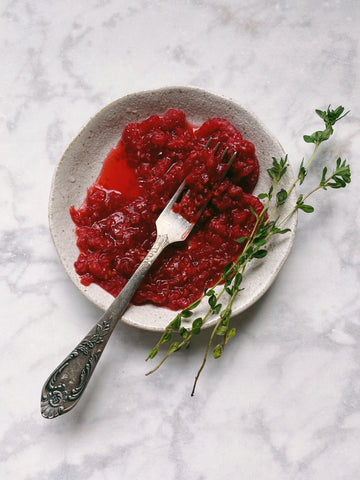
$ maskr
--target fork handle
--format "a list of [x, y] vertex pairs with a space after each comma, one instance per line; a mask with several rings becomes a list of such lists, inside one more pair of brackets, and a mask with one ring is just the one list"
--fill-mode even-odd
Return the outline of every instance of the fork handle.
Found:
[[170, 243], [167, 235], [158, 235], [152, 247], [142, 262], [122, 290], [99, 320], [83, 339], [60, 364], [52, 373], [43, 386], [41, 397], [41, 413], [44, 418], [54, 418], [71, 410], [78, 402], [88, 383], [106, 345], [117, 323], [127, 308], [142, 280], [156, 259], [165, 247]]

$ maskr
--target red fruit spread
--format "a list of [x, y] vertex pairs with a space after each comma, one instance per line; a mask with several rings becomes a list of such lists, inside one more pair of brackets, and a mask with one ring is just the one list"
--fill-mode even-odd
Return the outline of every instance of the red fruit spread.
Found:
[[[152, 246], [156, 236], [155, 221], [184, 178], [189, 190], [173, 208], [190, 221], [195, 221], [200, 207], [206, 206], [187, 240], [168, 246], [157, 260], [141, 284], [133, 300], [136, 305], [150, 303], [176, 310], [182, 309], [198, 298], [206, 287], [210, 287], [219, 279], [225, 266], [240, 254], [242, 245], [236, 242], [238, 238], [246, 236], [252, 231], [255, 221], [251, 207], [259, 214], [262, 208], [260, 201], [251, 194], [257, 182], [259, 171], [254, 145], [248, 141], [225, 119], [215, 118], [208, 120], [200, 128], [189, 124], [183, 111], [171, 109], [160, 115], [154, 115], [141, 122], [128, 124], [123, 131], [119, 143], [110, 152], [104, 161], [102, 169], [96, 181], [88, 190], [85, 200], [78, 210], [71, 206], [70, 213], [76, 226], [77, 246], [81, 252], [74, 266], [84, 285], [96, 283], [114, 296], [118, 294]], [[234, 152], [238, 154], [229, 169], [227, 163]]]

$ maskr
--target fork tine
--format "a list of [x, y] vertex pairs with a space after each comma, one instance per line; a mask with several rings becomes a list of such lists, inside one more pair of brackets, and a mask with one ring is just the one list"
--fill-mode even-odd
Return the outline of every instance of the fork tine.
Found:
[[220, 147], [221, 143], [222, 142], [218, 142], [215, 147], [214, 150], [214, 155], [215, 155]]
[[229, 164], [229, 170], [231, 166], [236, 157], [237, 157], [238, 153], [239, 152], [235, 151], [230, 158], [230, 159], [227, 163], [228, 166]]
[[173, 195], [168, 202], [166, 206], [163, 211], [164, 212], [168, 212], [172, 207], [183, 190], [184, 190], [185, 186], [185, 181], [184, 179]]
[[222, 162], [225, 158], [229, 149], [227, 146], [223, 151], [221, 156], [221, 160]]
[[206, 143], [205, 146], [205, 148], [208, 148], [210, 145], [212, 141], [212, 137], [210, 137]]

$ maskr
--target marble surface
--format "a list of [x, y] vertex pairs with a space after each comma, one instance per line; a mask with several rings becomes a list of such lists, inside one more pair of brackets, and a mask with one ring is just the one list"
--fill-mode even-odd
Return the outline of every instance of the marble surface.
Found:
[[[359, 38], [360, 5], [356, 0], [322, 1], [215, 0], [63, 1], [34, 2], [18, 0], [3, 0], [0, 5], [0, 159], [1, 244], [0, 283], [2, 329], [0, 355], [0, 478], [18, 480], [127, 479], [206, 480], [232, 478], [247, 480], [353, 480], [360, 477], [360, 392], [359, 211], [358, 207], [360, 139]], [[238, 331], [221, 360], [210, 361], [201, 377], [195, 397], [190, 397], [192, 383], [207, 340], [201, 337], [190, 351], [176, 354], [158, 373], [146, 378], [145, 358], [158, 336], [122, 324], [118, 328], [82, 401], [71, 413], [50, 421], [40, 416], [40, 391], [45, 378], [98, 318], [100, 312], [77, 291], [65, 275], [50, 238], [47, 219], [48, 194], [54, 169], [65, 148], [89, 118], [109, 102], [127, 93], [166, 85], [194, 85], [232, 98], [257, 114], [283, 144], [295, 169], [312, 149], [302, 141], [302, 135], [321, 126], [312, 110], [342, 103], [352, 113], [338, 125], [335, 137], [322, 148], [319, 161], [332, 163], [340, 155], [351, 161], [353, 180], [348, 190], [321, 192], [313, 199], [314, 215], [301, 214], [294, 249], [272, 288], [255, 306], [233, 321]], [[317, 163], [314, 176], [322, 169]]]

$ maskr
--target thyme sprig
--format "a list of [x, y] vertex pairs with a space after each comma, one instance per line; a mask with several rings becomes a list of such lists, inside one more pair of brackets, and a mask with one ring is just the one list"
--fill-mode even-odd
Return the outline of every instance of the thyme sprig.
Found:
[[[220, 337], [213, 349], [213, 356], [216, 360], [221, 356], [229, 340], [236, 335], [236, 328], [229, 325], [234, 301], [241, 291], [243, 278], [249, 262], [255, 259], [260, 260], [266, 257], [268, 251], [266, 247], [270, 238], [276, 235], [286, 234], [291, 229], [282, 227], [295, 212], [300, 210], [306, 213], [314, 212], [314, 207], [307, 203], [308, 198], [319, 190], [338, 189], [346, 187], [351, 181], [350, 168], [346, 161], [338, 158], [332, 172], [328, 175], [328, 168], [324, 165], [319, 183], [306, 194], [301, 193], [287, 215], [282, 217], [280, 208], [289, 200], [290, 194], [297, 185], [302, 185], [318, 152], [319, 146], [330, 138], [334, 131], [333, 127], [340, 120], [346, 116], [349, 112], [344, 113], [344, 108], [340, 106], [333, 110], [329, 106], [326, 111], [315, 110], [316, 114], [324, 121], [325, 128], [303, 137], [305, 142], [314, 144], [313, 151], [306, 164], [302, 159], [296, 178], [287, 190], [278, 186], [287, 171], [288, 165], [288, 157], [277, 159], [272, 157], [272, 167], [267, 170], [271, 183], [268, 191], [260, 194], [258, 198], [264, 201], [263, 208], [259, 214], [251, 210], [255, 218], [255, 224], [249, 236], [238, 238], [237, 243], [244, 244], [242, 252], [236, 260], [226, 265], [222, 275], [216, 284], [211, 288], [205, 290], [201, 297], [179, 313], [168, 325], [157, 343], [150, 352], [147, 359], [153, 359], [158, 353], [161, 345], [170, 342], [176, 334], [177, 339], [171, 343], [161, 361], [150, 371], [146, 375], [153, 373], [175, 352], [189, 347], [193, 337], [200, 334], [202, 325], [213, 315], [220, 317], [212, 330], [205, 351], [202, 363], [195, 377], [191, 395], [193, 395], [200, 375], [206, 363], [211, 348], [215, 342], [215, 338]], [[207, 301], [208, 308], [205, 314], [199, 317], [195, 314], [197, 307]], [[183, 319], [188, 319], [192, 316], [196, 317], [192, 322], [191, 327], [183, 325]], [[220, 291], [216, 292], [215, 287], [221, 285]], [[227, 299], [223, 305], [223, 298]]]

